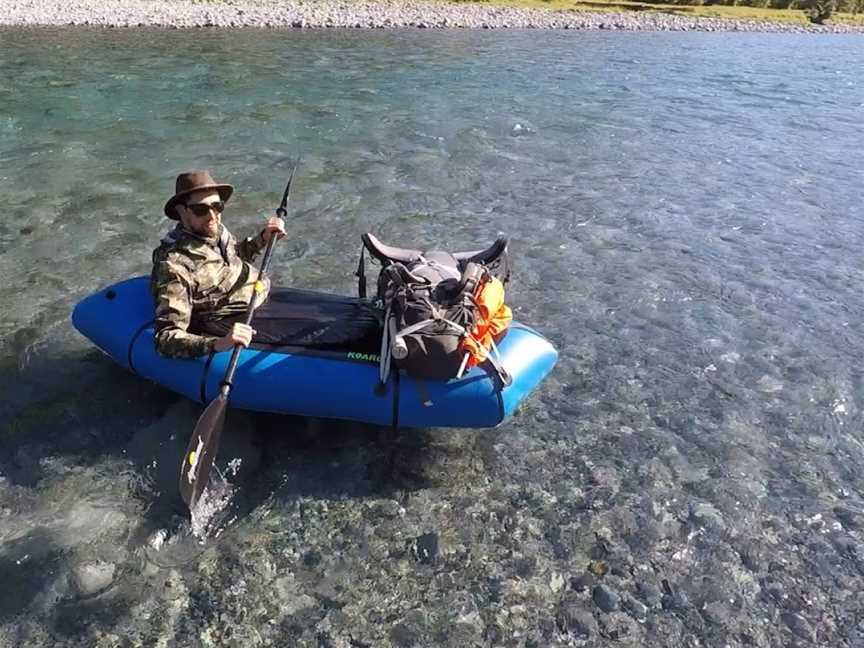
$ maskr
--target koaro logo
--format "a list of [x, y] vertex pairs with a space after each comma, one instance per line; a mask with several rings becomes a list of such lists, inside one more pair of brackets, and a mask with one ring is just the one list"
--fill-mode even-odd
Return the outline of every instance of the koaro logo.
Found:
[[380, 356], [376, 354], [363, 353], [355, 352], [346, 352], [346, 358], [350, 360], [357, 360], [376, 363], [380, 361]]

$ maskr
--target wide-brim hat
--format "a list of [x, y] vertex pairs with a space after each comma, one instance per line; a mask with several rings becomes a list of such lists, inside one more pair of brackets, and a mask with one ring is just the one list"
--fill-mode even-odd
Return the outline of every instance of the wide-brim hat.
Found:
[[202, 190], [217, 190], [223, 202], [227, 202], [233, 192], [234, 186], [215, 182], [208, 171], [190, 171], [179, 174], [176, 179], [175, 194], [165, 203], [164, 212], [167, 217], [174, 220], [180, 220], [174, 207], [190, 194]]

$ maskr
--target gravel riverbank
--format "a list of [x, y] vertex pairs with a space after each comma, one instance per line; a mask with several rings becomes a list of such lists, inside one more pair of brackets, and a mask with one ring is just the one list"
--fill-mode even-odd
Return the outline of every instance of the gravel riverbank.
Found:
[[513, 28], [644, 31], [693, 31], [826, 32], [830, 33], [863, 32], [864, 28], [846, 25], [811, 26], [787, 23], [687, 17], [663, 13], [645, 12], [635, 13], [568, 12], [487, 6], [476, 4], [429, 3], [410, 0], [367, 2], [281, 0], [258, 2], [237, 0], [215, 3], [191, 3], [166, 0], [127, 0], [112, 2], [96, 0], [11, 0], [0, 15], [0, 26], [65, 26], [194, 28], [199, 27], [336, 28], [466, 28], [489, 29]]

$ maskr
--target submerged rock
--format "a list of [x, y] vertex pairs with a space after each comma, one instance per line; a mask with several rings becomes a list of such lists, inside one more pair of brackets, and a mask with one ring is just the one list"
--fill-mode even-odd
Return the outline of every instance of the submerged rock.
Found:
[[714, 601], [704, 605], [702, 612], [705, 619], [712, 624], [723, 626], [728, 622], [731, 614], [729, 607], [723, 601]]
[[680, 610], [690, 606], [690, 602], [685, 592], [664, 579], [663, 586], [664, 593], [662, 599], [662, 608], [668, 610]]
[[783, 383], [775, 378], [766, 374], [759, 379], [757, 385], [759, 390], [768, 394], [776, 393], [782, 391], [784, 387]]
[[809, 622], [802, 616], [796, 613], [785, 613], [781, 615], [783, 621], [792, 632], [795, 635], [809, 642], [815, 642], [816, 638], [815, 632]]
[[620, 597], [618, 593], [605, 585], [601, 584], [594, 587], [592, 594], [592, 599], [597, 607], [606, 612], [610, 612], [618, 610], [620, 605]]
[[699, 503], [691, 505], [690, 510], [690, 518], [693, 523], [709, 530], [716, 530], [721, 531], [726, 528], [726, 524], [721, 513], [710, 503]]
[[645, 582], [640, 582], [637, 587], [639, 595], [648, 607], [660, 607], [663, 599], [663, 594], [660, 588], [656, 584]]
[[638, 620], [643, 620], [647, 617], [648, 607], [630, 594], [625, 594], [622, 598], [622, 603], [623, 609], [629, 613], [634, 618]]
[[634, 641], [642, 632], [640, 625], [636, 620], [621, 612], [614, 612], [602, 616], [599, 620], [600, 632], [603, 636], [615, 641], [629, 640]]
[[78, 594], [82, 597], [89, 597], [98, 594], [105, 590], [113, 583], [116, 569], [116, 565], [112, 563], [100, 562], [80, 564], [72, 570], [72, 578], [74, 586]]
[[406, 614], [404, 618], [391, 629], [390, 634], [390, 638], [395, 646], [410, 648], [414, 646], [422, 644], [423, 639], [428, 621], [426, 615], [420, 610], [412, 610]]
[[864, 513], [859, 511], [855, 511], [849, 508], [841, 506], [834, 507], [833, 512], [837, 519], [845, 526], [854, 530], [859, 530], [864, 528]]
[[420, 535], [414, 542], [412, 546], [412, 550], [417, 561], [423, 564], [430, 564], [434, 562], [438, 554], [438, 535], [433, 532]]
[[587, 572], [585, 572], [577, 576], [571, 577], [570, 584], [571, 589], [577, 592], [584, 592], [593, 588], [595, 584], [595, 579], [593, 575]]
[[598, 629], [597, 622], [590, 610], [586, 609], [583, 603], [574, 598], [564, 598], [560, 604], [557, 616], [557, 624], [560, 630], [577, 638], [588, 638], [597, 635]]

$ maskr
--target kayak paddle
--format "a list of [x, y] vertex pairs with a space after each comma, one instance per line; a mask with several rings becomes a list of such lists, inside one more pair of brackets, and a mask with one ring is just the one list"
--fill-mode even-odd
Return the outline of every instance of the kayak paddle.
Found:
[[[242, 345], [237, 343], [234, 348], [217, 397], [209, 404], [198, 420], [193, 432], [181, 465], [179, 488], [182, 499], [192, 511], [208, 483], [210, 471], [216, 456], [225, 419], [229, 396]], [[269, 239], [254, 287], [254, 293], [246, 312], [244, 323], [250, 325], [264, 289], [263, 281], [267, 272], [277, 237], [274, 232]], [[292, 168], [280, 206], [276, 209], [276, 214], [283, 220], [286, 216], [291, 186], [297, 163]]]

